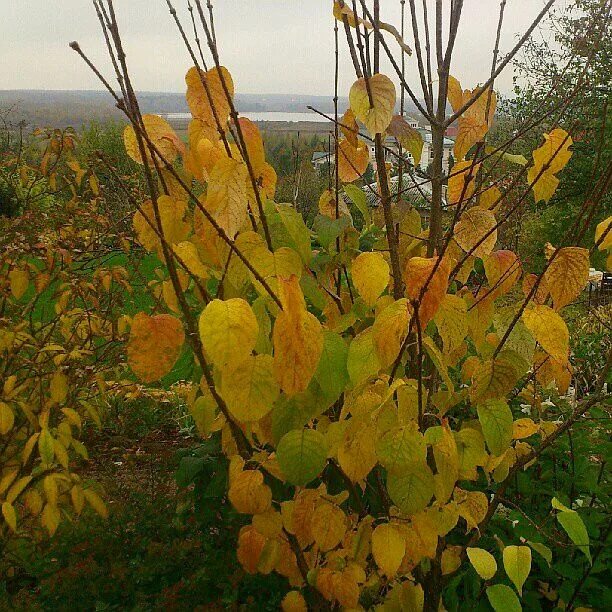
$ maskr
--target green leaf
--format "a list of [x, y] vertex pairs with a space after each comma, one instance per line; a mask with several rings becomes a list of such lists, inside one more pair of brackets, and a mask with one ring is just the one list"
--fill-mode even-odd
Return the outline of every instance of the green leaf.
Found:
[[530, 547], [541, 555], [547, 562], [550, 567], [552, 560], [552, 550], [547, 546], [541, 543], [529, 541], [526, 542]]
[[427, 450], [424, 437], [418, 430], [416, 424], [400, 427], [396, 427], [386, 432], [376, 443], [376, 451], [379, 461], [389, 472], [396, 473], [401, 473], [415, 463], [423, 463], [426, 459]]
[[504, 400], [489, 400], [477, 406], [478, 417], [483, 431], [484, 437], [488, 447], [492, 454], [496, 456], [502, 455], [509, 447], [512, 440], [513, 426], [513, 417], [510, 409]]
[[311, 232], [305, 224], [302, 216], [291, 204], [275, 204], [268, 201], [266, 207], [266, 211], [276, 212], [276, 215], [266, 212], [266, 217], [271, 230], [270, 232], [275, 250], [282, 246], [287, 246], [295, 250], [300, 256], [304, 264], [308, 266], [312, 258], [311, 243]]
[[553, 508], [561, 511], [557, 515], [557, 519], [570, 538], [574, 543], [586, 556], [591, 564], [592, 560], [589, 544], [590, 544], [588, 533], [583, 521], [576, 511], [570, 509], [563, 505], [557, 498], [553, 498], [552, 503]]
[[519, 599], [511, 588], [506, 585], [500, 584], [489, 586], [486, 591], [489, 601], [495, 612], [521, 612], [522, 608]]
[[349, 379], [347, 369], [348, 347], [345, 341], [339, 334], [329, 331], [324, 331], [324, 341], [322, 354], [316, 371], [314, 377], [324, 394], [332, 401], [337, 400], [343, 391]]
[[346, 217], [342, 217], [333, 220], [326, 216], [322, 215], [318, 215], [314, 220], [313, 229], [317, 237], [320, 244], [325, 250], [329, 250], [330, 245], [339, 237], [350, 224], [350, 220]]
[[466, 551], [469, 559], [476, 572], [485, 580], [489, 580], [494, 576], [497, 571], [497, 563], [493, 555], [484, 549], [467, 547]]
[[519, 594], [522, 594], [522, 587], [531, 570], [531, 549], [527, 546], [518, 546], [513, 545], [504, 547], [503, 554], [503, 559], [505, 571], [518, 590]]
[[183, 488], [188, 486], [194, 481], [195, 477], [203, 471], [206, 462], [204, 458], [200, 457], [183, 457], [175, 474], [175, 479], [178, 486]]
[[296, 485], [303, 486], [318, 476], [325, 467], [327, 456], [327, 447], [324, 436], [315, 430], [311, 429], [292, 430], [282, 438], [277, 448], [277, 458], [280, 469], [289, 483]]
[[362, 215], [367, 226], [372, 224], [371, 212], [367, 202], [367, 198], [364, 190], [353, 184], [346, 184], [344, 187], [344, 191]]
[[390, 497], [394, 504], [404, 513], [408, 515], [412, 515], [424, 509], [431, 499], [434, 493], [434, 476], [429, 467], [426, 463], [422, 462], [411, 465], [400, 474], [389, 474], [387, 478], [387, 489]]
[[54, 440], [48, 428], [44, 428], [41, 432], [38, 440], [38, 444], [41, 460], [43, 464], [48, 465], [52, 464], [54, 459], [55, 454], [54, 447]]

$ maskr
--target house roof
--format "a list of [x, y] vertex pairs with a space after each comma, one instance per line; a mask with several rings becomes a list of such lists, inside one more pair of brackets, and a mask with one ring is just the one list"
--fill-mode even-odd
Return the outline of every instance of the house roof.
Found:
[[312, 162], [321, 160], [325, 160], [329, 159], [329, 158], [334, 155], [326, 151], [314, 151], [312, 155]]
[[[423, 180], [409, 173], [402, 173], [401, 194], [404, 199], [410, 201], [419, 208], [426, 209], [430, 207], [431, 189], [431, 183]], [[378, 192], [378, 187], [377, 183], [373, 183], [364, 188], [369, 206], [376, 207], [379, 205], [380, 199], [377, 194]], [[389, 181], [389, 187], [392, 196], [396, 196], [399, 191], [399, 175], [392, 177]], [[447, 202], [443, 201], [444, 207]]]

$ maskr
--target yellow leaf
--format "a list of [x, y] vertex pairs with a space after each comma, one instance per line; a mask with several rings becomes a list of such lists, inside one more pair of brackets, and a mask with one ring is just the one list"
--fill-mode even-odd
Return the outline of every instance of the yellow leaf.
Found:
[[38, 440], [38, 446], [41, 460], [44, 465], [48, 465], [52, 464], [55, 456], [54, 444], [54, 440], [48, 428], [44, 428], [40, 433]]
[[540, 429], [539, 425], [535, 423], [532, 419], [528, 418], [521, 418], [514, 421], [513, 426], [513, 439], [518, 440], [526, 438], [531, 436], [538, 432]]
[[468, 332], [467, 305], [464, 299], [459, 296], [450, 294], [446, 294], [440, 305], [440, 306], [434, 317], [434, 321], [439, 332], [443, 342], [444, 352], [448, 354], [453, 352], [461, 346]]
[[[168, 196], [160, 196], [157, 201], [159, 214], [161, 222], [161, 229], [165, 242], [169, 244], [183, 242], [189, 234], [189, 226], [184, 219], [187, 208], [186, 202], [179, 200], [174, 200]], [[159, 233], [159, 229], [154, 211], [153, 203], [149, 200], [141, 206], [141, 210], [136, 212], [133, 219], [133, 224], [137, 238], [141, 245], [150, 252], [155, 251], [161, 258], [163, 254]]]
[[354, 259], [351, 269], [353, 281], [355, 287], [368, 306], [372, 307], [387, 286], [390, 278], [389, 267], [382, 254], [374, 252], [363, 252]]
[[562, 247], [550, 262], [545, 274], [545, 283], [553, 300], [555, 310], [559, 310], [576, 299], [588, 283], [589, 273], [589, 252], [587, 248], [571, 247]]
[[254, 574], [258, 572], [258, 568], [259, 562], [266, 544], [266, 538], [262, 535], [251, 525], [247, 525], [240, 530], [238, 541], [237, 557], [242, 567], [247, 573]]
[[564, 168], [572, 156], [572, 151], [568, 150], [573, 144], [572, 139], [564, 129], [556, 128], [548, 134], [544, 134], [545, 142], [542, 146], [533, 151], [534, 166], [539, 170], [549, 163], [547, 171], [555, 175]]
[[230, 105], [223, 84], [232, 98], [234, 94], [234, 86], [232, 78], [228, 70], [222, 66], [218, 69], [214, 67], [206, 72], [201, 70], [194, 66], [187, 73], [185, 78], [187, 85], [186, 99], [192, 115], [212, 128], [216, 129], [215, 112], [222, 129], [227, 123], [230, 111]]
[[526, 309], [523, 313], [522, 318], [524, 323], [535, 339], [550, 356], [563, 363], [567, 362], [569, 350], [569, 332], [565, 321], [552, 309], [544, 305], [537, 305], [532, 308]]
[[56, 404], [60, 404], [64, 402], [68, 394], [68, 379], [61, 371], [56, 371], [50, 381], [50, 396], [52, 401]]
[[458, 502], [459, 514], [466, 520], [468, 531], [478, 526], [484, 519], [487, 513], [488, 507], [488, 503], [487, 496], [483, 493], [479, 491], [465, 492], [467, 491], [460, 491], [456, 489], [455, 498]]
[[241, 422], [251, 422], [259, 420], [269, 413], [279, 394], [279, 388], [274, 376], [273, 359], [270, 355], [249, 356], [244, 359], [232, 362], [224, 369], [222, 374], [221, 393], [232, 415]]
[[377, 459], [375, 444], [376, 435], [373, 427], [356, 426], [353, 428], [349, 428], [345, 434], [341, 444], [338, 449], [337, 455], [340, 466], [344, 472], [354, 483], [364, 479], [376, 465]]
[[379, 313], [372, 327], [372, 338], [380, 364], [382, 368], [387, 368], [394, 362], [398, 355], [402, 344], [408, 332], [408, 326], [412, 310], [406, 297], [390, 304]]
[[470, 160], [466, 161], [460, 161], [453, 166], [448, 180], [448, 189], [447, 194], [449, 205], [462, 204], [470, 199], [474, 193], [476, 184], [476, 180], [481, 164]]
[[384, 133], [387, 129], [392, 119], [396, 98], [396, 91], [393, 82], [385, 75], [378, 73], [368, 79], [372, 98], [372, 105], [370, 102], [365, 78], [358, 79], [351, 88], [349, 95], [350, 106], [358, 120], [364, 124], [372, 136]]
[[392, 524], [384, 523], [377, 526], [372, 533], [372, 554], [377, 565], [380, 569], [387, 577], [392, 578], [395, 576], [400, 566], [406, 550], [406, 543], [400, 532]]
[[336, 547], [341, 541], [345, 533], [346, 527], [346, 518], [343, 511], [333, 504], [324, 502], [317, 507], [312, 517], [311, 529], [315, 542], [321, 551], [328, 551]]
[[10, 284], [11, 293], [16, 300], [21, 299], [27, 290], [29, 285], [29, 273], [25, 270], [15, 269], [10, 271], [8, 275]]
[[257, 340], [259, 328], [257, 319], [250, 306], [245, 300], [238, 298], [233, 298], [225, 301], [215, 299], [208, 304], [200, 317], [199, 328], [201, 339], [205, 350], [212, 363], [221, 369], [231, 363], [237, 363], [250, 355]]
[[350, 183], [361, 177], [366, 171], [369, 164], [369, 151], [368, 147], [364, 142], [358, 141], [357, 145], [353, 145], [347, 139], [342, 139], [338, 144], [338, 171], [340, 180], [344, 183]]
[[15, 509], [12, 504], [6, 501], [2, 505], [2, 513], [5, 520], [8, 525], [13, 532], [17, 532], [17, 515]]
[[487, 551], [483, 549], [468, 547], [466, 550], [468, 557], [472, 565], [481, 578], [485, 580], [489, 580], [494, 576], [497, 571], [497, 564], [495, 558]]
[[513, 545], [504, 547], [503, 556], [504, 567], [508, 576], [514, 584], [521, 595], [522, 593], [522, 587], [530, 572], [531, 568], [531, 549], [527, 546], [518, 546]]
[[395, 115], [392, 120], [388, 128], [389, 134], [395, 138], [403, 148], [409, 152], [413, 159], [414, 167], [419, 166], [423, 148], [423, 139], [420, 132], [416, 129], [410, 126], [408, 122], [400, 115]]
[[358, 125], [355, 119], [355, 115], [349, 107], [340, 120], [340, 128], [346, 140], [354, 147], [358, 147], [358, 140], [359, 130]]
[[228, 157], [221, 157], [215, 164], [210, 173], [205, 205], [207, 209], [230, 238], [234, 237], [247, 221], [248, 215], [248, 206], [247, 187], [248, 171], [244, 162]]
[[[174, 131], [168, 122], [158, 115], [146, 114], [142, 116], [144, 129], [149, 139], [166, 162], [172, 164], [183, 150], [183, 144]], [[136, 135], [136, 133], [132, 125], [128, 125], [124, 131], [123, 138], [126, 151], [129, 156], [139, 164], [143, 164], [143, 160]], [[143, 139], [147, 162], [149, 166], [153, 165], [152, 155], [145, 140]], [[155, 157], [158, 161], [160, 159], [155, 151]], [[160, 161], [160, 165], [165, 165]]]
[[56, 505], [46, 504], [44, 508], [42, 513], [41, 520], [42, 525], [46, 528], [50, 536], [54, 535], [59, 525], [60, 519], [60, 512]]
[[241, 117], [238, 121], [246, 146], [247, 155], [255, 174], [259, 173], [264, 166], [265, 162], [265, 153], [264, 146], [260, 131], [256, 124], [247, 118]]
[[208, 271], [206, 267], [202, 262], [199, 256], [196, 246], [192, 242], [184, 241], [177, 244], [173, 245], [173, 251], [191, 274], [200, 279], [205, 280], [208, 278]]
[[491, 297], [495, 299], [509, 292], [519, 279], [521, 275], [522, 269], [521, 263], [516, 254], [509, 250], [499, 250], [491, 253], [484, 260], [484, 266], [486, 275], [490, 285]]
[[321, 214], [330, 218], [331, 219], [337, 219], [336, 210], [336, 201], [338, 202], [338, 216], [343, 217], [341, 216], [351, 217], [350, 212], [346, 203], [341, 197], [337, 200], [335, 196], [335, 193], [330, 190], [324, 190], [319, 199], [318, 207]]
[[280, 297], [283, 309], [277, 318], [273, 329], [274, 363], [275, 376], [281, 388], [286, 394], [291, 395], [304, 391], [315, 373], [323, 348], [323, 329], [317, 318], [306, 310], [304, 298], [297, 276], [293, 275], [288, 278], [279, 278]]
[[289, 591], [283, 599], [281, 603], [281, 607], [283, 612], [308, 612], [307, 605], [302, 595], [299, 591]]
[[89, 504], [102, 518], [106, 519], [108, 516], [108, 511], [105, 504], [97, 493], [91, 489], [86, 489], [82, 491], [85, 498]]
[[[406, 295], [411, 302], [420, 300], [418, 312], [420, 327], [423, 332], [429, 321], [433, 318], [446, 294], [450, 272], [450, 261], [445, 258], [438, 263], [439, 257], [429, 258], [413, 257], [408, 260], [404, 269], [404, 279], [406, 287]], [[431, 278], [421, 299], [421, 294], [429, 278]], [[417, 326], [413, 326], [413, 333]]]
[[470, 390], [470, 399], [474, 405], [489, 399], [503, 398], [512, 389], [518, 381], [522, 373], [519, 362], [523, 359], [512, 351], [507, 350], [500, 352], [495, 359], [488, 359], [483, 362], [478, 364], [472, 377], [474, 381]]
[[474, 98], [478, 99], [458, 118], [458, 131], [455, 141], [454, 155], [456, 160], [461, 161], [473, 145], [482, 140], [491, 126], [496, 107], [497, 97], [491, 87], [485, 90], [479, 86], [471, 91], [462, 89], [458, 80], [449, 75], [447, 96], [454, 112], [458, 112], [462, 106]]
[[467, 253], [471, 253], [476, 257], [483, 258], [492, 252], [497, 241], [497, 222], [494, 215], [491, 211], [475, 206], [464, 212], [461, 217], [455, 228], [454, 238], [458, 245]]
[[262, 473], [256, 470], [245, 470], [236, 475], [231, 481], [228, 494], [229, 500], [238, 512], [244, 514], [260, 514], [266, 512], [271, 506], [272, 494], [270, 489], [264, 482]]
[[612, 250], [612, 215], [598, 224], [595, 231], [595, 243], [598, 243], [598, 250], [602, 251], [607, 250]]
[[552, 197], [556, 191], [560, 182], [558, 178], [549, 171], [544, 171], [540, 176], [540, 171], [537, 167], [533, 166], [529, 168], [527, 177], [530, 185], [533, 184], [535, 202], [543, 201], [548, 202]]
[[13, 428], [15, 417], [14, 413], [12, 409], [9, 405], [4, 402], [0, 401], [0, 435], [6, 435]]
[[181, 321], [175, 317], [166, 314], [150, 316], [141, 311], [134, 317], [127, 347], [128, 363], [136, 375], [144, 382], [149, 383], [160, 379], [171, 371], [181, 352], [185, 337]]
[[501, 456], [509, 447], [512, 441], [513, 433], [513, 417], [510, 409], [504, 400], [489, 400], [477, 406], [479, 420], [482, 427], [484, 437], [491, 453], [496, 456]]
[[76, 513], [80, 515], [83, 509], [85, 501], [85, 498], [83, 490], [81, 486], [77, 484], [75, 484], [70, 491], [71, 500]]

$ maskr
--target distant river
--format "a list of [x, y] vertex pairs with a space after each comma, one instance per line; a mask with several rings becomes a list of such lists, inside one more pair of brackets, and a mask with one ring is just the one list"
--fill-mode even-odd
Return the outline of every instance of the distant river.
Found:
[[[254, 111], [252, 112], [240, 112], [239, 115], [252, 121], [261, 122], [267, 121], [276, 122], [327, 122], [328, 120], [318, 114], [311, 112], [284, 112], [262, 111]], [[190, 119], [191, 115], [187, 113], [169, 113], [162, 115], [170, 120], [181, 120]]]

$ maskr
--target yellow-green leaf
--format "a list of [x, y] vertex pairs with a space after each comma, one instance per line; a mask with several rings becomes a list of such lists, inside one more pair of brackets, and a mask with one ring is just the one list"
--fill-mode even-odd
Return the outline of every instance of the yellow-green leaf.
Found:
[[389, 495], [394, 504], [405, 514], [411, 515], [421, 511], [426, 507], [434, 494], [434, 478], [430, 468], [425, 462], [412, 464], [399, 474], [389, 474], [387, 480], [387, 487]]
[[486, 591], [489, 601], [495, 612], [521, 612], [522, 608], [518, 598], [514, 592], [509, 586], [501, 584], [489, 586]]
[[277, 447], [277, 460], [282, 473], [290, 484], [303, 486], [307, 484], [321, 473], [325, 466], [327, 458], [327, 447], [324, 436], [315, 430], [308, 428], [290, 431], [282, 438]]
[[274, 375], [274, 361], [271, 355], [257, 355], [229, 364], [223, 371], [221, 389], [221, 393], [232, 415], [241, 422], [248, 422], [257, 421], [264, 417], [271, 409], [279, 394], [279, 388]]
[[535, 339], [550, 356], [562, 363], [566, 362], [568, 358], [569, 348], [569, 332], [565, 321], [553, 310], [547, 306], [543, 305], [536, 305], [532, 308], [526, 309], [523, 313], [522, 318], [524, 323]]
[[495, 558], [485, 549], [468, 547], [466, 550], [469, 560], [476, 571], [484, 580], [489, 580], [494, 576], [497, 571], [497, 564]]
[[406, 543], [404, 538], [397, 528], [387, 523], [384, 523], [377, 526], [372, 533], [372, 554], [377, 565], [380, 569], [387, 577], [392, 578], [395, 576], [400, 566], [406, 551]]
[[358, 79], [351, 88], [349, 95], [350, 105], [357, 119], [364, 124], [372, 136], [386, 131], [392, 119], [396, 98], [396, 91], [393, 82], [385, 75], [378, 73], [369, 78], [369, 87], [372, 97], [371, 105], [365, 78]]
[[225, 301], [215, 299], [208, 304], [199, 319], [199, 329], [202, 342], [205, 350], [212, 363], [221, 369], [231, 363], [237, 363], [250, 355], [256, 343], [259, 329], [257, 319], [250, 306], [245, 300], [238, 298], [233, 298]]
[[482, 427], [484, 437], [488, 447], [492, 454], [496, 456], [500, 456], [505, 452], [512, 442], [513, 428], [513, 421], [512, 412], [504, 400], [499, 399], [497, 400], [490, 400], [478, 405], [477, 410], [480, 423]]
[[503, 560], [505, 571], [518, 590], [521, 595], [523, 585], [531, 570], [531, 549], [527, 546], [519, 546], [511, 545], [505, 547], [503, 551]]
[[15, 509], [13, 505], [6, 500], [2, 505], [2, 513], [5, 520], [8, 525], [13, 532], [17, 532], [17, 515]]
[[9, 405], [4, 402], [0, 401], [0, 435], [6, 435], [13, 428], [15, 417], [14, 413], [12, 409]]

